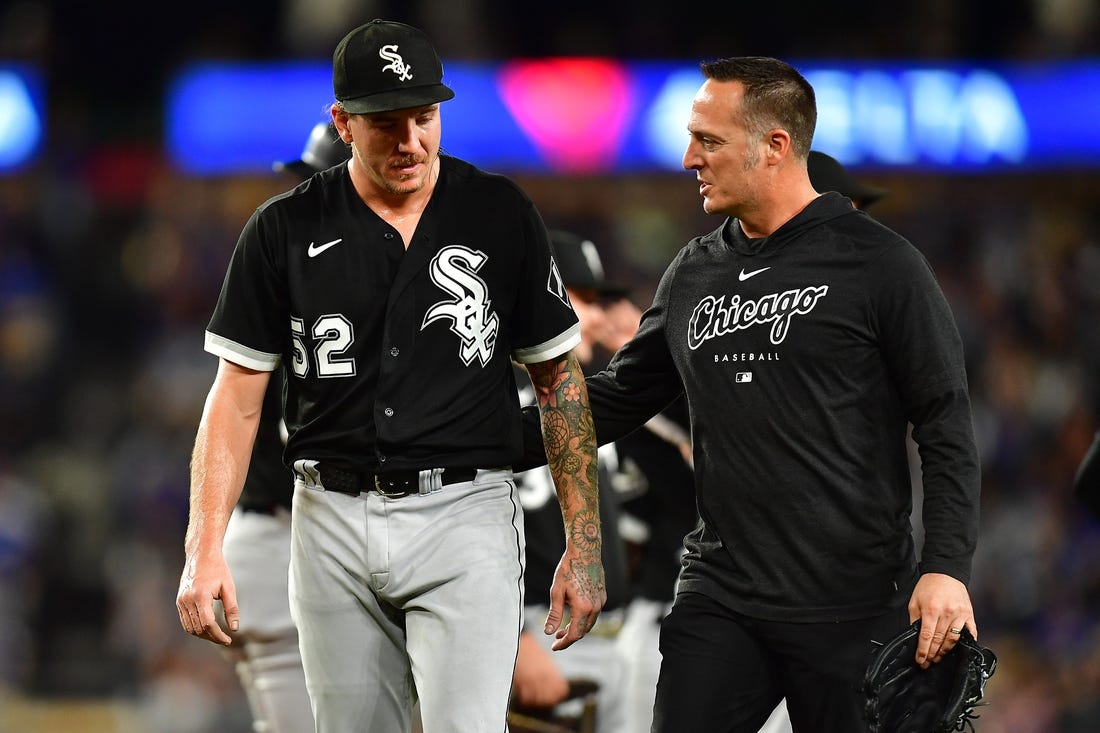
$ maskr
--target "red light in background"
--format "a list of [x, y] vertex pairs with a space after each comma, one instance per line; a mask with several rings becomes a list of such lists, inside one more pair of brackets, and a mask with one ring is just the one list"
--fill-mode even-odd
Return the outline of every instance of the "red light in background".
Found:
[[613, 169], [633, 113], [634, 97], [628, 72], [619, 61], [595, 58], [555, 58], [542, 60], [523, 60], [506, 63], [501, 70], [499, 80], [504, 102], [519, 126], [536, 145], [550, 166], [559, 172], [588, 173]]

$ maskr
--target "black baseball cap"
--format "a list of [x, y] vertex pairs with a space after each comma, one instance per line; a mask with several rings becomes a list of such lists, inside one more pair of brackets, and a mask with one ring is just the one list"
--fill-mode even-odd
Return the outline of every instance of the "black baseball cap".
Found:
[[597, 248], [591, 240], [585, 239], [572, 232], [552, 228], [549, 232], [555, 260], [564, 285], [569, 288], [580, 290], [587, 289], [595, 291], [599, 296], [622, 297], [629, 293], [628, 287], [608, 282], [605, 278], [604, 271]]
[[819, 151], [810, 151], [808, 159], [808, 174], [813, 187], [817, 192], [834, 191], [838, 192], [863, 206], [868, 206], [888, 194], [886, 189], [874, 187], [857, 182], [838, 160], [829, 155]]
[[335, 96], [348, 113], [366, 114], [431, 105], [454, 98], [454, 91], [442, 83], [443, 69], [439, 56], [428, 37], [418, 29], [402, 23], [375, 19], [351, 31], [337, 45], [333, 58], [333, 84]]
[[277, 161], [272, 166], [275, 171], [291, 173], [303, 179], [308, 178], [315, 173], [337, 165], [350, 157], [350, 147], [339, 138], [334, 126], [331, 122], [319, 122], [312, 129], [299, 159], [287, 162]]

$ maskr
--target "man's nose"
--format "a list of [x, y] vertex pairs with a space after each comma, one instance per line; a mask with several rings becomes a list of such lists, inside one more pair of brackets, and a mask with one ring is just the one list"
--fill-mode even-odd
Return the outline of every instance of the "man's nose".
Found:
[[409, 119], [396, 131], [396, 135], [398, 142], [398, 147], [402, 149], [409, 149], [419, 147], [419, 139], [417, 135], [417, 126], [414, 119]]

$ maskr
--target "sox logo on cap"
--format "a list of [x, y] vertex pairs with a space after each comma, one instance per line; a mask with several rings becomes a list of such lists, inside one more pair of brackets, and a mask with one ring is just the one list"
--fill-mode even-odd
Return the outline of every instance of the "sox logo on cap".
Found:
[[380, 57], [391, 62], [382, 68], [383, 71], [392, 71], [398, 75], [399, 80], [406, 81], [412, 78], [411, 66], [406, 65], [401, 55], [397, 53], [398, 46], [394, 44], [383, 46], [378, 53]]

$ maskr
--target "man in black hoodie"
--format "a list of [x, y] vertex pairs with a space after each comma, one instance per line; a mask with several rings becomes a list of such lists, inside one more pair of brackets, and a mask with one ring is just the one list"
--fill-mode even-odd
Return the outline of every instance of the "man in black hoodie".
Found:
[[[784, 696], [796, 733], [850, 733], [865, 730], [857, 688], [875, 641], [886, 641], [919, 617], [923, 628], [914, 661], [924, 667], [940, 661], [966, 628], [978, 635], [967, 586], [978, 528], [979, 472], [961, 341], [951, 310], [925, 257], [909, 242], [853, 206], [837, 192], [818, 194], [808, 178], [807, 161], [816, 121], [814, 89], [794, 68], [773, 58], [742, 57], [703, 63], [704, 81], [693, 101], [683, 166], [695, 172], [705, 212], [724, 216], [716, 231], [688, 242], [667, 269], [633, 339], [619, 350], [606, 370], [587, 380], [599, 442], [612, 441], [633, 430], [684, 392], [690, 412], [699, 525], [689, 536], [673, 609], [661, 629], [662, 665], [656, 693], [653, 731], [660, 733], [755, 733]], [[909, 424], [922, 461], [924, 543], [918, 558], [910, 521], [912, 497], [906, 435]]]

